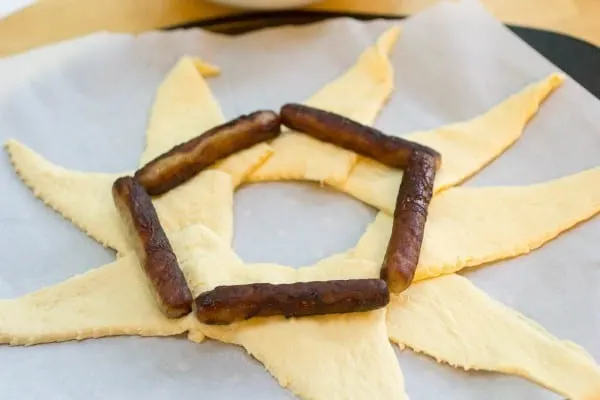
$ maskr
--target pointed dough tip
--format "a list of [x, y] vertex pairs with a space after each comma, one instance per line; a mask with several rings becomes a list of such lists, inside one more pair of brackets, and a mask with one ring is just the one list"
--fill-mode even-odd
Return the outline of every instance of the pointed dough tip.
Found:
[[454, 274], [413, 285], [402, 297], [392, 297], [388, 308], [387, 321], [390, 340], [395, 343], [399, 342], [416, 352], [432, 357], [439, 363], [443, 363], [466, 370], [492, 371], [520, 376], [569, 398], [578, 399], [594, 399], [589, 395], [600, 392], [600, 369], [593, 359], [580, 347], [555, 337], [537, 323], [490, 297], [466, 278]]
[[565, 74], [561, 72], [556, 72], [552, 75], [554, 79], [559, 81], [562, 82], [566, 79], [566, 74]]
[[563, 83], [566, 78], [566, 76], [564, 73], [560, 72], [554, 72], [547, 78], [550, 82], [557, 86]]
[[547, 97], [559, 87], [563, 84], [565, 78], [563, 74], [557, 73], [556, 72], [549, 75], [544, 79], [534, 83], [530, 86], [534, 92], [536, 92], [539, 103], [543, 102]]
[[401, 32], [401, 27], [398, 25], [390, 28], [380, 35], [377, 41], [377, 47], [379, 51], [383, 54], [388, 55], [391, 51], [392, 48], [397, 41]]
[[11, 138], [8, 139], [4, 144], [5, 149], [7, 149], [7, 151], [10, 151], [10, 148], [19, 144], [19, 143], [16, 139], [11, 137]]
[[9, 156], [10, 161], [20, 179], [29, 186], [26, 178], [23, 173], [21, 166], [29, 163], [37, 169], [39, 163], [51, 164], [48, 161], [44, 160], [41, 156], [25, 145], [15, 139], [10, 138], [4, 146]]
[[220, 75], [221, 69], [217, 66], [204, 61], [199, 58], [194, 58], [193, 61], [196, 68], [201, 75], [205, 77], [211, 77]]
[[4, 144], [5, 149], [6, 149], [9, 154], [9, 155], [16, 150], [18, 151], [19, 146], [20, 147], [26, 147], [16, 139], [14, 138], [9, 138]]
[[219, 67], [215, 65], [205, 61], [201, 58], [196, 56], [184, 55], [178, 61], [173, 69], [174, 71], [178, 67], [189, 63], [204, 77], [211, 77], [220, 75], [221, 71]]
[[44, 205], [56, 211], [64, 218], [82, 231], [90, 238], [100, 243], [102, 246], [116, 250], [120, 250], [114, 243], [110, 243], [102, 237], [94, 235], [89, 229], [87, 225], [81, 223], [72, 217], [63, 212], [60, 206], [58, 205], [39, 188], [37, 182], [37, 175], [57, 175], [58, 172], [65, 172], [63, 168], [52, 163], [30, 148], [15, 139], [10, 139], [5, 143], [5, 147], [8, 153], [10, 161], [18, 177], [31, 191], [36, 198], [42, 201]]

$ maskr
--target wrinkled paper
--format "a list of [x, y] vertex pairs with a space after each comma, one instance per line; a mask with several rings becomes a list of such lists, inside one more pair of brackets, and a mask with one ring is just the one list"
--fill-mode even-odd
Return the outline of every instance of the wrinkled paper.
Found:
[[[530, 83], [558, 70], [472, 1], [457, 4], [441, 4], [407, 20], [360, 22], [347, 18], [300, 27], [275, 28], [232, 38], [195, 29], [147, 33], [137, 36], [100, 33], [0, 61], [0, 137], [3, 142], [12, 136], [59, 165], [84, 171], [119, 172], [134, 168], [143, 148], [148, 113], [156, 88], [179, 57], [190, 54], [222, 67], [222, 76], [208, 80], [228, 119], [261, 108], [278, 108], [283, 102], [302, 101], [346, 69], [389, 26], [400, 23], [404, 29], [391, 57], [396, 73], [394, 94], [376, 122], [377, 128], [398, 133], [427, 129], [474, 117]], [[211, 341], [198, 345], [179, 338], [124, 337], [15, 348], [0, 345], [0, 392], [5, 399], [168, 399], [291, 399], [295, 397], [279, 386], [263, 367], [240, 348]], [[496, 299], [534, 319], [558, 337], [575, 341], [600, 360], [600, 218], [582, 225], [528, 255], [464, 273], [476, 284]], [[376, 213], [372, 209], [340, 193], [299, 182], [247, 185], [236, 193], [234, 249], [248, 262], [275, 262], [299, 267], [352, 247]], [[17, 178], [4, 151], [0, 157], [0, 298], [17, 297], [112, 261], [115, 256], [44, 205]], [[464, 185], [526, 185], [574, 173], [600, 164], [600, 102], [571, 79], [546, 101], [517, 144]], [[465, 373], [406, 350], [397, 352], [411, 399], [559, 399], [555, 395], [521, 378], [491, 373]]]

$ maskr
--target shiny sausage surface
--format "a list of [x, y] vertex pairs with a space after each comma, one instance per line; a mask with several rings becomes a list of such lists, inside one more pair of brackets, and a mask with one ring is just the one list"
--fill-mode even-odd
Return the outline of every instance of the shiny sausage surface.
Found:
[[121, 177], [114, 182], [112, 191], [115, 204], [127, 231], [128, 236], [134, 248], [140, 263], [154, 290], [157, 301], [162, 312], [170, 318], [178, 318], [190, 313], [193, 302], [193, 297], [178, 263], [177, 258], [161, 225], [149, 195], [145, 192], [143, 188], [130, 177]]
[[392, 231], [382, 266], [381, 273], [381, 278], [387, 281], [390, 290], [394, 293], [400, 293], [411, 285], [418, 264], [428, 212], [428, 208], [433, 194], [434, 181], [436, 172], [435, 167], [435, 159], [429, 154], [416, 151], [411, 156], [407, 167], [404, 172], [399, 190], [394, 214]]
[[229, 122], [213, 128], [190, 140], [176, 146], [167, 152], [152, 160], [135, 172], [134, 178], [151, 196], [160, 195], [172, 189], [185, 182], [214, 163], [244, 149], [249, 148], [259, 143], [273, 139], [281, 133], [280, 117], [273, 111], [258, 111], [250, 114], [241, 116]]
[[394, 136], [387, 135], [380, 131], [371, 127], [363, 125], [339, 115], [304, 105], [292, 103], [284, 105], [280, 111], [282, 124], [289, 128], [306, 134], [319, 140], [333, 144], [374, 160], [393, 168], [407, 168], [411, 152], [416, 151], [427, 153], [435, 160], [435, 169], [439, 168], [441, 161], [441, 155], [436, 151], [423, 145]]
[[197, 318], [203, 323], [221, 325], [242, 321], [255, 317], [284, 316], [288, 318], [316, 315], [333, 314], [370, 311], [379, 308], [385, 307], [389, 301], [389, 291], [385, 282], [379, 279], [355, 279], [353, 280], [341, 280], [310, 282], [301, 282], [290, 284], [275, 284], [261, 283], [242, 285], [220, 286], [197, 297], [195, 301]]

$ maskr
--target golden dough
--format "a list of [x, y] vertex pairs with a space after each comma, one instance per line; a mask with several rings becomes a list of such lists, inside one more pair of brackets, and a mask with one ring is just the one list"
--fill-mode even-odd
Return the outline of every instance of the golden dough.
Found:
[[266, 143], [260, 143], [238, 152], [220, 161], [217, 162], [212, 166], [208, 168], [221, 171], [228, 173], [231, 177], [234, 188], [237, 188], [249, 174], [257, 168], [266, 160], [270, 157], [273, 152], [272, 147]]
[[231, 178], [228, 174], [218, 171], [206, 170], [197, 175], [189, 181], [154, 199], [153, 202], [160, 220], [161, 224], [170, 237], [170, 232], [176, 232], [193, 225], [200, 224], [208, 227], [229, 244], [233, 237], [233, 187]]
[[[383, 33], [378, 39], [376, 44], [363, 52], [354, 66], [338, 78], [324, 87], [309, 99], [305, 104], [340, 114], [364, 124], [371, 124], [374, 120], [392, 92], [394, 73], [388, 57], [400, 33], [400, 28], [394, 27]], [[319, 141], [300, 133], [287, 131], [270, 143], [275, 152], [269, 159], [247, 178], [251, 181], [280, 180], [305, 180], [341, 184], [346, 180], [356, 160], [356, 154], [330, 144]]]
[[[385, 310], [378, 310], [374, 312], [288, 319], [278, 317], [257, 319], [226, 326], [210, 326], [196, 323], [189, 335], [190, 340], [200, 341], [204, 338], [199, 333], [218, 340], [243, 346], [249, 353], [263, 364], [282, 386], [304, 399], [406, 399], [402, 374], [385, 332]], [[187, 278], [196, 294], [222, 284], [239, 284], [255, 282], [288, 283], [299, 281], [341, 279], [345, 277], [375, 277], [379, 268], [376, 264], [367, 261], [354, 259], [345, 254], [334, 255], [314, 266], [297, 269], [271, 264], [245, 265], [230, 249], [228, 255], [226, 249], [215, 236], [211, 245], [207, 240], [205, 248], [190, 252], [186, 263], [197, 266], [192, 272], [197, 275]], [[342, 370], [337, 365], [344, 365]]]
[[291, 319], [277, 318], [259, 319], [223, 328], [211, 326], [205, 328], [205, 334], [223, 342], [241, 345], [254, 357], [261, 362], [278, 381], [280, 385], [288, 389], [303, 399], [343, 400], [384, 399], [409, 399], [404, 390], [404, 382], [397, 359], [387, 338], [384, 309], [372, 312], [342, 315]]
[[[214, 339], [243, 346], [249, 353], [261, 362], [280, 383], [302, 398], [313, 399], [362, 399], [366, 398], [405, 399], [403, 377], [385, 331], [385, 311], [379, 310], [374, 312], [292, 319], [278, 318], [266, 318], [225, 326], [210, 326], [192, 322], [188, 339], [199, 342], [203, 340], [203, 334]], [[186, 278], [195, 295], [219, 285], [258, 282], [285, 283], [301, 281], [337, 279], [347, 277], [375, 277], [378, 273], [378, 266], [371, 262], [354, 259], [346, 254], [338, 254], [323, 260], [315, 266], [295, 269], [274, 264], [262, 264], [246, 265], [223, 241], [205, 228], [197, 226], [194, 234], [196, 247], [181, 258]], [[344, 369], [334, 368], [339, 363], [343, 363]], [[318, 377], [329, 376], [324, 380]]]
[[[117, 174], [86, 173], [59, 168], [14, 140], [6, 144], [15, 169], [34, 194], [97, 240], [122, 252], [120, 260], [15, 300], [0, 300], [0, 342], [21, 345], [116, 335], [172, 335], [187, 332], [189, 341], [202, 342], [205, 336], [244, 347], [285, 387], [304, 399], [407, 399], [401, 370], [387, 337], [386, 326], [392, 340], [463, 368], [487, 369], [525, 376], [561, 393], [586, 400], [598, 392], [598, 368], [590, 356], [574, 344], [559, 341], [523, 317], [486, 297], [465, 279], [452, 275], [416, 284], [399, 297], [394, 297], [387, 311], [288, 319], [262, 318], [226, 326], [204, 326], [191, 314], [178, 320], [169, 320], [161, 314], [146, 279], [124, 236], [109, 190]], [[218, 285], [258, 282], [286, 283], [300, 281], [377, 277], [391, 226], [391, 218], [382, 212], [353, 250], [327, 258], [313, 266], [296, 269], [273, 264], [246, 265], [231, 249], [233, 188], [247, 180], [302, 179], [329, 183], [389, 213], [393, 210], [401, 174], [350, 152], [293, 132], [286, 132], [270, 144], [262, 143], [224, 160], [153, 202], [172, 243], [189, 286], [195, 296]], [[528, 252], [600, 210], [599, 168], [547, 183], [518, 188], [451, 189], [433, 198], [416, 279], [430, 278], [478, 264]], [[445, 159], [435, 184], [438, 191], [464, 180], [516, 141], [544, 98], [562, 82], [560, 75], [532, 85], [475, 120], [412, 135], [412, 139], [439, 149]], [[217, 68], [185, 56], [170, 72], [156, 94], [147, 132], [147, 147], [139, 164], [224, 121], [221, 110], [203, 77], [219, 73]], [[393, 89], [393, 70], [388, 57], [400, 31], [396, 27], [382, 34], [375, 45], [363, 52], [356, 64], [342, 76], [319, 91], [306, 104], [340, 113], [365, 124], [371, 124]]]
[[[35, 195], [100, 243], [121, 253], [127, 252], [130, 248], [114, 206], [111, 190], [112, 184], [117, 177], [132, 173], [131, 171], [115, 174], [92, 173], [68, 170], [53, 164], [15, 140], [10, 140], [5, 144], [12, 162], [20, 178], [31, 188]], [[226, 158], [174, 190], [153, 201], [166, 232], [182, 229], [193, 224], [204, 224], [229, 242], [233, 236], [232, 193], [235, 187], [273, 152], [267, 143], [262, 143]], [[218, 73], [218, 69], [197, 59], [183, 57], [172, 69], [157, 91], [147, 131], [147, 147], [143, 154], [141, 163], [202, 132], [224, 121], [220, 108], [209, 89], [201, 74], [212, 75]], [[230, 174], [230, 179], [217, 170]]]
[[[165, 317], [156, 306], [154, 296], [133, 252], [115, 262], [70, 279], [58, 285], [12, 300], [0, 300], [0, 342], [23, 345], [107, 336], [128, 335], [156, 336], [173, 335], [189, 331], [189, 339], [200, 343], [207, 336], [223, 341], [240, 345], [265, 365], [281, 384], [303, 398], [320, 399], [364, 399], [366, 395], [388, 399], [406, 399], [402, 374], [386, 333], [384, 309], [373, 312], [296, 319], [272, 318], [251, 321], [223, 327], [201, 325], [192, 314], [176, 321]], [[246, 266], [220, 237], [206, 227], [195, 225], [172, 235], [172, 242], [182, 268], [194, 295], [220, 284], [332, 279], [344, 276], [344, 271], [353, 271], [354, 276], [377, 273], [377, 266], [370, 262], [337, 255], [319, 263], [324, 268], [310, 267], [298, 270], [276, 265]], [[278, 271], [280, 278], [272, 279], [273, 271]], [[345, 369], [333, 368], [341, 362]], [[282, 347], [276, 343], [295, 345]], [[326, 381], [317, 378], [328, 375]]]
[[[167, 318], [156, 304], [156, 298], [134, 252], [130, 252], [114, 262], [91, 270], [87, 273], [75, 276], [54, 286], [48, 287], [16, 299], [0, 300], [0, 343], [8, 343], [12, 345], [26, 345], [122, 335], [167, 336], [183, 333], [195, 326], [197, 320], [192, 314], [176, 320]], [[172, 234], [170, 239], [182, 269], [192, 289], [198, 288], [198, 283], [193, 280], [198, 265], [190, 254], [202, 251], [212, 254], [215, 260], [233, 253], [225, 242], [211, 230], [201, 225], [194, 225]], [[196, 337], [199, 341], [202, 333], [196, 333]], [[195, 296], [200, 293], [196, 290], [192, 290]]]
[[530, 320], [489, 297], [465, 278], [453, 274], [418, 283], [399, 296], [392, 296], [387, 315], [388, 333], [392, 341], [415, 351], [429, 355], [438, 361], [469, 370], [482, 370], [503, 372], [524, 377], [574, 400], [594, 400], [600, 397], [600, 369], [589, 354], [573, 343], [559, 340]]
[[[406, 136], [407, 139], [432, 147], [442, 154], [442, 165], [436, 176], [435, 185], [436, 192], [458, 184], [474, 174], [513, 144], [521, 135], [528, 121], [537, 111], [540, 105], [564, 80], [563, 75], [553, 74], [543, 80], [530, 85], [482, 115], [470, 120], [427, 131], [413, 133]], [[390, 168], [370, 159], [360, 157], [346, 182], [341, 185], [335, 185], [338, 189], [380, 210], [392, 215], [395, 207], [396, 198], [402, 177], [402, 170]]]
[[0, 300], [0, 343], [8, 343], [12, 345], [26, 345], [122, 335], [159, 336], [167, 336], [179, 334], [186, 330], [185, 324], [178, 320], [170, 320], [163, 315], [156, 305], [154, 294], [149, 286], [134, 254], [130, 253], [114, 262], [79, 276], [73, 277], [55, 286], [48, 287], [15, 300]]
[[225, 119], [219, 106], [203, 76], [213, 76], [220, 73], [218, 68], [191, 57], [182, 57], [170, 71], [157, 90], [151, 111], [146, 134], [146, 147], [140, 159], [139, 166], [143, 165], [175, 146], [190, 139], [215, 126], [224, 123]]
[[[600, 167], [598, 167], [548, 182], [519, 187], [454, 188], [435, 196], [431, 203], [415, 280], [420, 280], [458, 271], [464, 268], [471, 267], [526, 253], [541, 246], [566, 230], [600, 212]], [[367, 259], [378, 263], [382, 262], [391, 233], [392, 217], [380, 212], [375, 220], [360, 239], [353, 253], [355, 257]]]
[[[88, 173], [68, 170], [51, 163], [30, 149], [14, 140], [9, 140], [6, 147], [16, 171], [25, 184], [30, 187], [35, 195], [91, 237], [104, 245], [122, 253], [128, 252], [131, 248], [113, 201], [111, 188], [114, 181], [120, 174]], [[233, 227], [232, 205], [233, 201], [233, 190], [230, 175], [219, 171], [204, 171], [186, 183], [153, 201], [162, 224], [168, 234], [194, 224], [204, 224], [227, 240], [231, 240]]]
[[[158, 89], [152, 107], [146, 134], [146, 148], [141, 157], [139, 165], [141, 166], [177, 145], [193, 138], [218, 125], [223, 124], [226, 120], [218, 103], [211, 91], [203, 76], [213, 76], [219, 73], [219, 69], [196, 58], [182, 57], [170, 71]], [[239, 152], [213, 165], [210, 169], [216, 169], [229, 173], [232, 177], [234, 187], [238, 186], [245, 177], [271, 155], [272, 151], [271, 147], [265, 143], [261, 143]]]

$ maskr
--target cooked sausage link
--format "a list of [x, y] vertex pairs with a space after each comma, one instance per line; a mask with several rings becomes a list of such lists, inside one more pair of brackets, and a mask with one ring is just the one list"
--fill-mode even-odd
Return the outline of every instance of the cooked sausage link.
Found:
[[178, 318], [191, 312], [193, 297], [167, 237], [163, 230], [153, 205], [151, 199], [141, 186], [130, 177], [121, 177], [114, 182], [112, 191], [115, 204], [140, 263], [154, 290], [156, 298], [163, 313], [170, 318]]
[[245, 320], [255, 317], [265, 317], [282, 315], [288, 318], [316, 315], [362, 312], [384, 307], [389, 303], [389, 292], [385, 282], [378, 279], [356, 279], [310, 282], [301, 282], [290, 284], [277, 284], [261, 283], [242, 285], [220, 286], [195, 298], [197, 317], [201, 323], [223, 325]]
[[257, 144], [274, 138], [280, 134], [281, 130], [280, 117], [273, 111], [258, 111], [250, 114], [241, 116], [229, 122], [213, 128], [190, 140], [178, 145], [151, 161], [135, 172], [135, 180], [143, 186], [147, 193], [153, 196], [162, 194], [185, 182], [214, 163], [237, 152]]
[[399, 293], [409, 287], [412, 282], [419, 259], [429, 205], [433, 194], [435, 174], [435, 159], [427, 153], [416, 151], [410, 157], [408, 166], [405, 170], [398, 193], [391, 235], [381, 269], [381, 278], [387, 281], [390, 290], [395, 293]]
[[281, 123], [291, 129], [302, 132], [319, 140], [336, 145], [377, 161], [393, 168], [406, 168], [411, 154], [415, 150], [430, 154], [435, 161], [435, 169], [439, 168], [441, 161], [441, 155], [436, 151], [426, 146], [397, 137], [388, 135], [371, 127], [363, 125], [344, 117], [330, 112], [299, 104], [286, 104], [280, 109]]

